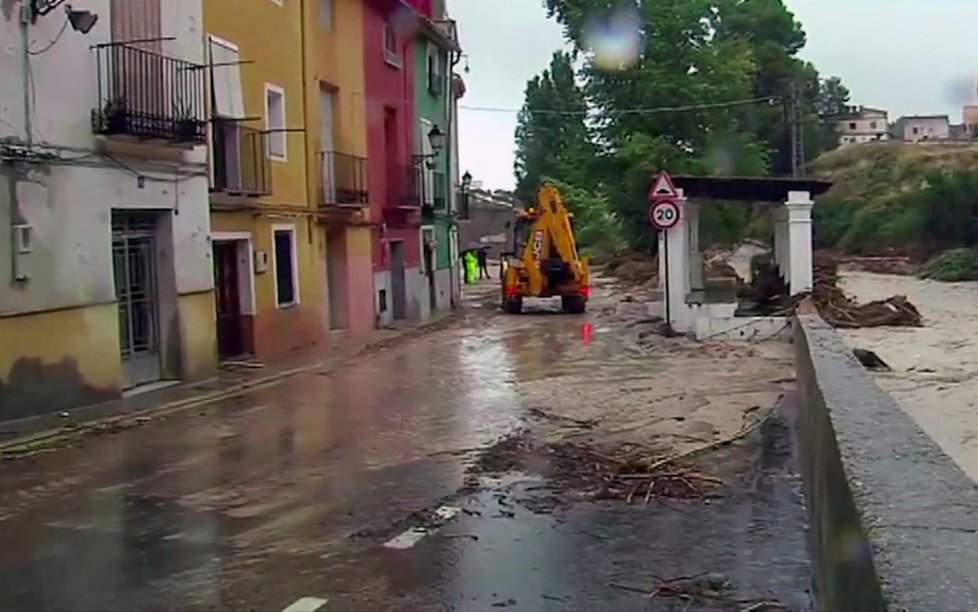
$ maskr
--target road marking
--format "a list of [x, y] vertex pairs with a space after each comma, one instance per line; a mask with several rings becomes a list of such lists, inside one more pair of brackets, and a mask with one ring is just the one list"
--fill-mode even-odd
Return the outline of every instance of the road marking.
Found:
[[302, 597], [284, 609], [283, 612], [316, 612], [322, 608], [327, 602], [329, 600], [313, 597]]
[[441, 506], [432, 513], [439, 520], [429, 528], [417, 527], [407, 530], [396, 536], [384, 544], [383, 547], [399, 550], [403, 550], [408, 549], [414, 546], [426, 536], [434, 532], [444, 524], [461, 514], [461, 508], [450, 506]]
[[384, 548], [390, 548], [400, 550], [411, 548], [427, 535], [429, 534], [429, 530], [422, 528], [414, 528], [404, 532], [393, 538], [384, 544]]

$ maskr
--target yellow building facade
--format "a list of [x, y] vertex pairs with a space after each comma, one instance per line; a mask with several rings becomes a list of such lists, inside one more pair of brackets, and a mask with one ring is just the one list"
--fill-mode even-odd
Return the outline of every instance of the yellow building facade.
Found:
[[211, 88], [211, 222], [215, 280], [218, 347], [222, 358], [251, 353], [264, 360], [322, 341], [326, 320], [323, 248], [307, 177], [316, 173], [307, 146], [306, 46], [309, 27], [304, 7], [316, 3], [291, 0], [204, 0], [204, 23]]
[[317, 209], [320, 246], [319, 259], [325, 264], [326, 292], [325, 323], [328, 329], [357, 335], [375, 327], [367, 170], [366, 111], [364, 77], [363, 0], [320, 0], [306, 3], [306, 95], [308, 112], [306, 127], [306, 152], [310, 171], [307, 187]]

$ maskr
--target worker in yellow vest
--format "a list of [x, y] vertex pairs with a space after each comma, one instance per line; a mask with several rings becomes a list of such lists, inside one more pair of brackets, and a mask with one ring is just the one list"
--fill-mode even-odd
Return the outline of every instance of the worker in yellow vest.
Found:
[[478, 271], [478, 260], [477, 256], [473, 250], [468, 250], [465, 254], [464, 258], [465, 274], [465, 280], [466, 284], [475, 284]]

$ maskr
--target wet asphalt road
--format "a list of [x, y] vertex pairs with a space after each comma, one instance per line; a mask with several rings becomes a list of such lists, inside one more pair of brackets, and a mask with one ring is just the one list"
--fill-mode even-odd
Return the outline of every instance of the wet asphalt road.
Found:
[[[529, 609], [684, 609], [681, 601], [642, 596], [637, 590], [653, 590], [655, 578], [721, 572], [744, 598], [776, 597], [797, 610], [809, 609], [810, 568], [805, 548], [804, 511], [787, 428], [775, 421], [766, 425], [740, 492], [710, 502], [673, 500], [668, 505], [626, 506], [620, 503], [580, 503], [555, 513], [535, 514], [512, 500], [540, 488], [531, 478], [468, 494], [461, 489], [467, 459], [449, 451], [482, 446], [519, 426], [525, 410], [515, 386], [521, 376], [545, 373], [552, 366], [548, 350], [557, 344], [568, 355], [620, 349], [619, 330], [592, 331], [587, 316], [502, 317], [486, 311], [469, 315], [463, 328], [446, 330], [358, 361], [328, 376], [311, 373], [200, 412], [179, 415], [115, 434], [89, 437], [80, 446], [0, 464], [0, 610], [138, 610], [231, 609], [281, 610], [304, 596], [328, 600], [322, 609]], [[418, 510], [445, 507], [454, 515], [408, 549], [398, 550], [383, 545], [414, 525]], [[648, 366], [635, 358], [636, 372]]]

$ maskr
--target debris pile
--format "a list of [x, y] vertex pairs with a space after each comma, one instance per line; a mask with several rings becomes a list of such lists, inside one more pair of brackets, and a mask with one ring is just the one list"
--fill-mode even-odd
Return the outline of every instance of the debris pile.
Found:
[[828, 254], [816, 254], [814, 265], [813, 291], [786, 297], [787, 291], [773, 263], [769, 258], [757, 258], [752, 264], [755, 280], [752, 287], [741, 295], [755, 301], [762, 310], [777, 315], [786, 315], [794, 313], [802, 303], [809, 299], [826, 322], [837, 328], [859, 328], [891, 326], [919, 327], [923, 325], [923, 318], [915, 306], [904, 296], [893, 296], [887, 299], [860, 304], [846, 295], [839, 285], [839, 260]]
[[688, 609], [692, 604], [711, 605], [738, 610], [742, 612], [767, 612], [777, 610], [787, 610], [788, 606], [776, 599], [737, 599], [732, 583], [726, 576], [716, 573], [707, 573], [690, 576], [685, 576], [668, 579], [655, 577], [658, 586], [651, 590], [640, 587], [617, 583], [609, 583], [611, 587], [644, 594], [650, 600], [657, 597], [678, 599], [684, 603], [684, 609]]
[[741, 278], [734, 267], [729, 263], [728, 259], [729, 253], [719, 251], [705, 252], [703, 265], [704, 269], [704, 278], [707, 280], [724, 280], [737, 287], [742, 287], [745, 280]]
[[546, 446], [541, 450], [549, 460], [552, 469], [551, 480], [559, 487], [581, 491], [597, 499], [618, 499], [630, 504], [640, 500], [647, 504], [655, 496], [670, 498], [702, 498], [709, 486], [721, 484], [720, 480], [700, 474], [689, 467], [674, 465], [672, 469], [655, 468], [657, 461], [649, 457], [647, 449], [626, 446], [607, 454], [588, 444], [566, 442]]
[[923, 318], [915, 306], [904, 296], [893, 296], [888, 299], [859, 304], [849, 297], [845, 293], [838, 285], [838, 261], [832, 257], [818, 256], [814, 264], [814, 290], [809, 294], [794, 295], [790, 300], [786, 311], [792, 312], [802, 300], [810, 295], [819, 313], [826, 322], [837, 328], [859, 328], [889, 326], [898, 326], [919, 327], [923, 325]]
[[610, 256], [605, 264], [605, 272], [614, 276], [625, 285], [642, 285], [650, 283], [658, 278], [658, 260], [655, 256], [631, 252]]
[[470, 475], [521, 471], [539, 473], [547, 476], [554, 490], [578, 492], [593, 499], [618, 499], [630, 504], [639, 502], [647, 503], [654, 498], [707, 498], [714, 489], [723, 484], [721, 480], [698, 472], [689, 462], [694, 456], [720, 449], [744, 438], [756, 430], [771, 417], [771, 413], [745, 426], [733, 436], [699, 446], [678, 454], [658, 458], [648, 447], [628, 443], [609, 449], [592, 443], [573, 441], [535, 442], [526, 430], [504, 438], [484, 450], [468, 471]]

